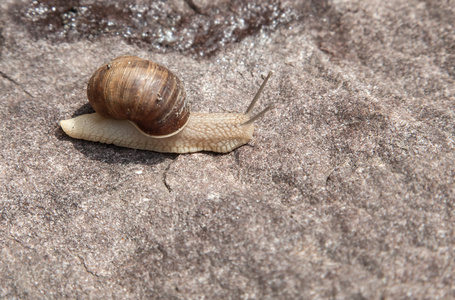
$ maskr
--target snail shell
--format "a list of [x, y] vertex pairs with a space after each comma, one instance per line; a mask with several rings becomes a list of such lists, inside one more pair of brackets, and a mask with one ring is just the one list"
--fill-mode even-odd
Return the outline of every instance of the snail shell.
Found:
[[87, 96], [94, 110], [103, 117], [128, 120], [135, 124], [141, 131], [150, 136], [159, 137], [171, 136], [181, 131], [188, 121], [190, 113], [190, 109], [186, 99], [186, 94], [182, 83], [179, 78], [166, 68], [156, 63], [133, 56], [123, 56], [115, 59], [97, 69], [90, 79], [87, 88]]

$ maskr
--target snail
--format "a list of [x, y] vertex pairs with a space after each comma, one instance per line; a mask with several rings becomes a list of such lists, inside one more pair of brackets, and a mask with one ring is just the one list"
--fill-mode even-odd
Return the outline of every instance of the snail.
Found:
[[268, 74], [245, 113], [195, 113], [190, 111], [183, 85], [179, 78], [165, 67], [151, 61], [132, 56], [121, 56], [102, 66], [91, 76], [87, 88], [87, 96], [90, 103], [96, 112], [75, 117], [71, 119], [60, 121], [60, 125], [64, 132], [71, 137], [136, 149], [173, 153], [186, 153], [202, 151], [208, 151], [226, 153], [249, 142], [252, 138], [254, 127], [254, 122], [267, 112], [272, 106], [269, 106], [255, 116], [251, 116], [251, 112], [272, 72]]

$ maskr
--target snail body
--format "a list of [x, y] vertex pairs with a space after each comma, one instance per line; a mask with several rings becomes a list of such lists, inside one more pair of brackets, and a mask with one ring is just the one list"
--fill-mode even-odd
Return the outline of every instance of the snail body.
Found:
[[161, 65], [132, 56], [122, 56], [101, 67], [92, 75], [87, 88], [87, 96], [96, 113], [82, 115], [68, 120], [60, 120], [60, 126], [70, 137], [136, 149], [175, 153], [185, 153], [201, 151], [208, 151], [225, 153], [249, 142], [252, 138], [254, 130], [254, 122], [268, 110], [270, 106], [252, 118], [251, 111], [267, 81], [271, 74], [264, 81], [245, 114], [237, 113], [191, 113], [185, 95], [183, 85], [178, 77]]

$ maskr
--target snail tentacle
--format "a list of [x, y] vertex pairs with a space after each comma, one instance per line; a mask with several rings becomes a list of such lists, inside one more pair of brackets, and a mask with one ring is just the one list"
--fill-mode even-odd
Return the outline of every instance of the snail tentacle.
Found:
[[261, 94], [265, 86], [269, 79], [273, 74], [273, 71], [270, 71], [267, 76], [264, 80], [259, 89], [256, 93], [255, 96], [248, 107], [245, 113], [246, 115], [250, 115]]

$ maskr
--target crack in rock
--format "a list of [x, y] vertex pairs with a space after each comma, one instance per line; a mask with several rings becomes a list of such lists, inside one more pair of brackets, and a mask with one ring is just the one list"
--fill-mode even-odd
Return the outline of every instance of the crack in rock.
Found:
[[90, 270], [86, 264], [85, 260], [82, 256], [78, 255], [77, 257], [80, 259], [81, 263], [85, 269], [87, 273], [88, 273], [96, 277], [100, 277], [100, 275], [99, 275], [94, 272]]
[[168, 183], [167, 182], [167, 174], [171, 166], [174, 161], [171, 161], [165, 169], [162, 176], [162, 181], [164, 185], [170, 194], [171, 192], [172, 194], [172, 189]]
[[5, 73], [4, 73], [0, 71], [0, 76], [9, 81], [20, 88], [23, 92], [32, 98], [34, 98], [34, 96], [23, 87], [20, 83], [16, 81]]

